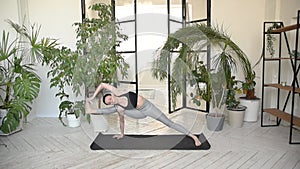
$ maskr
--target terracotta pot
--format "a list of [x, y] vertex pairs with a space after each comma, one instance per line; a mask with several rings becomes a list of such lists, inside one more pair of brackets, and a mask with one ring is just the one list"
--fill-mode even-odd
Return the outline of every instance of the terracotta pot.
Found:
[[246, 90], [246, 98], [249, 99], [255, 99], [256, 98], [255, 93], [255, 89], [251, 89], [253, 90]]

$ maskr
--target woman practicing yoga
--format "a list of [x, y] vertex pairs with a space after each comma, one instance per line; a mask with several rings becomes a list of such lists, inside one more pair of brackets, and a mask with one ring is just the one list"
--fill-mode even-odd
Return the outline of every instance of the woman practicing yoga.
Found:
[[[148, 116], [153, 118], [159, 121], [173, 129], [174, 129], [189, 136], [194, 140], [195, 146], [199, 146], [202, 144], [197, 137], [182, 126], [168, 119], [166, 115], [154, 105], [149, 101], [143, 97], [133, 92], [122, 93], [115, 87], [105, 83], [101, 83], [97, 88], [92, 97], [86, 99], [86, 113], [91, 114], [108, 114], [118, 112], [120, 120], [120, 126], [121, 134], [115, 135], [114, 138], [119, 139], [124, 137], [124, 114], [128, 116], [133, 118], [138, 119], [144, 118]], [[103, 96], [103, 102], [107, 105], [115, 105], [107, 108], [96, 109], [92, 109], [89, 104], [97, 95], [103, 88], [112, 92]]]

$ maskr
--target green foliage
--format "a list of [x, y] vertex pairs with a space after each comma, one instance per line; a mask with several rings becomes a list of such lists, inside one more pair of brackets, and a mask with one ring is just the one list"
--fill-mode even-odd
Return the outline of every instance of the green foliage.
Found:
[[[191, 80], [190, 83], [191, 86], [196, 86], [196, 93], [190, 93], [190, 97], [191, 96], [194, 103], [199, 106], [201, 105], [201, 101], [200, 100], [202, 99], [209, 102], [211, 99], [211, 84], [209, 72], [207, 71], [206, 67], [203, 62], [204, 61], [198, 61], [200, 62], [196, 65], [196, 69], [193, 70], [192, 73], [194, 77], [195, 78]], [[205, 85], [205, 87], [201, 87], [200, 85]]]
[[[3, 30], [2, 38], [0, 45], [0, 72], [1, 76], [0, 81], [0, 90], [5, 94], [0, 96], [0, 109], [5, 109], [8, 113], [0, 128], [5, 133], [9, 133], [15, 130], [19, 125], [22, 119], [26, 119], [31, 110], [31, 105], [33, 101], [39, 95], [41, 79], [36, 73], [34, 68], [36, 61], [41, 61], [43, 49], [48, 47], [48, 44], [38, 40], [38, 38], [40, 27], [36, 25], [32, 25], [29, 29], [23, 25], [19, 25], [9, 20], [6, 22], [8, 22], [17, 34], [16, 38], [10, 41], [9, 33]], [[49, 41], [51, 40], [43, 38], [43, 41]]]
[[252, 90], [254, 89], [256, 84], [255, 79], [256, 75], [255, 71], [251, 71], [253, 72], [251, 73], [247, 76], [245, 78], [245, 82], [243, 82], [242, 86], [243, 90]]
[[[83, 22], [75, 23], [77, 38], [76, 46], [76, 50], [72, 51], [67, 47], [56, 48], [57, 43], [52, 43], [52, 48], [45, 49], [44, 55], [46, 55], [45, 64], [49, 65], [50, 69], [48, 73], [48, 77], [51, 77], [50, 83], [50, 87], [57, 87], [59, 91], [55, 96], [60, 98], [61, 102], [59, 106], [59, 118], [63, 124], [62, 117], [63, 117], [70, 113], [75, 113], [78, 118], [81, 111], [85, 116], [84, 101], [71, 101], [65, 87], [71, 86], [76, 96], [82, 95], [81, 91], [83, 87], [87, 89], [93, 88], [101, 82], [118, 82], [117, 72], [121, 74], [122, 78], [126, 77], [129, 66], [125, 61], [121, 54], [116, 52], [116, 47], [119, 46], [122, 41], [127, 40], [127, 36], [120, 33], [120, 29], [116, 23], [112, 21], [112, 6], [101, 3], [98, 4], [94, 4], [88, 8], [98, 13], [98, 17], [90, 19], [86, 18]], [[90, 123], [90, 117], [88, 114], [87, 118]]]
[[[197, 24], [180, 29], [169, 36], [166, 42], [158, 52], [158, 56], [152, 63], [152, 73], [153, 77], [160, 80], [165, 80], [168, 76], [168, 65], [171, 63], [172, 57], [177, 57], [172, 64], [171, 80], [170, 81], [173, 109], [176, 105], [176, 96], [183, 93], [184, 95], [184, 82], [190, 82], [186, 85], [196, 85], [197, 91], [192, 97], [197, 98], [192, 100], [198, 104], [201, 102], [197, 100], [199, 94], [201, 99], [208, 101], [215, 101], [224, 102], [223, 96], [226, 96], [223, 91], [218, 90], [211, 85], [213, 80], [212, 76], [219, 76], [221, 72], [225, 77], [226, 82], [231, 78], [232, 71], [236, 71], [238, 63], [246, 76], [251, 70], [251, 65], [246, 55], [229, 37], [222, 28], [210, 26], [203, 24]], [[203, 62], [206, 58], [206, 50], [210, 51], [211, 64], [204, 65]], [[206, 92], [199, 88], [199, 83], [206, 83]], [[212, 93], [220, 95], [219, 99], [212, 99]], [[216, 71], [222, 68], [222, 72]], [[224, 86], [221, 82], [223, 86], [219, 86], [222, 90]], [[216, 72], [212, 73], [213, 70]]]
[[[85, 111], [84, 104], [85, 102], [83, 100], [81, 101], [72, 102], [68, 100], [67, 100], [60, 102], [59, 109], [60, 113], [59, 115], [59, 119], [65, 127], [68, 124], [65, 124], [62, 118], [63, 117], [68, 115], [66, 114], [75, 114], [76, 118], [79, 118], [81, 114], [85, 115]], [[90, 119], [87, 120], [90, 121]]]
[[268, 27], [267, 32], [267, 45], [266, 49], [269, 53], [272, 56], [270, 57], [274, 57], [275, 51], [274, 47], [273, 47], [274, 45], [274, 41], [277, 39], [272, 35], [272, 31], [275, 29], [277, 29], [281, 27], [280, 24], [277, 23], [273, 23], [272, 26]]
[[229, 85], [228, 88], [227, 96], [226, 100], [226, 104], [228, 109], [234, 109], [238, 108], [238, 107], [240, 103], [239, 99], [238, 101], [236, 97], [237, 92], [240, 92], [241, 90], [239, 86], [238, 88], [238, 82], [241, 82], [235, 79], [235, 76], [232, 76], [229, 80], [227, 84]]
[[98, 13], [98, 17], [93, 19], [86, 18], [82, 23], [75, 23], [77, 36], [77, 51], [76, 51], [79, 56], [76, 62], [76, 69], [74, 69], [73, 83], [73, 89], [77, 95], [80, 94], [80, 89], [83, 85], [87, 88], [93, 87], [101, 82], [117, 82], [118, 80], [117, 73], [118, 69], [121, 74], [122, 78], [126, 77], [129, 66], [125, 61], [121, 54], [116, 52], [116, 47], [120, 46], [121, 42], [128, 39], [127, 36], [120, 33], [120, 29], [118, 24], [113, 21], [112, 8], [111, 6], [103, 3], [96, 3], [88, 8]]

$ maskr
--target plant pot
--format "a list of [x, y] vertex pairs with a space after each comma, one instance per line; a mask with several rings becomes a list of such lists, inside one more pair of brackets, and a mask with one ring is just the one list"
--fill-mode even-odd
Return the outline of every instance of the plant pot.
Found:
[[[23, 128], [23, 119], [20, 119], [20, 122], [18, 127], [14, 130], [8, 133], [4, 133], [1, 129], [0, 131], [0, 135], [5, 136], [10, 135], [17, 132], [22, 130]], [[2, 124], [6, 120], [7, 112], [9, 112], [5, 109], [0, 109], [0, 127]]]
[[74, 127], [79, 127], [81, 123], [80, 118], [81, 117], [76, 118], [75, 114], [68, 114], [67, 116], [68, 126], [71, 127], [76, 128]]
[[248, 108], [244, 106], [238, 106], [238, 108], [232, 109], [227, 109], [228, 113], [228, 122], [231, 127], [235, 127], [238, 128], [243, 126], [244, 117], [245, 113], [245, 110]]
[[244, 121], [249, 122], [255, 122], [257, 121], [259, 116], [260, 100], [259, 98], [252, 99], [248, 99], [244, 97], [241, 97], [240, 100], [240, 105], [246, 106], [248, 108], [245, 111]]
[[206, 115], [207, 122], [207, 126], [208, 130], [213, 131], [221, 131], [223, 128], [224, 124], [225, 116], [224, 114], [210, 113]]
[[255, 99], [256, 98], [255, 93], [255, 89], [251, 89], [253, 90], [246, 90], [245, 92], [247, 100], [248, 99]]

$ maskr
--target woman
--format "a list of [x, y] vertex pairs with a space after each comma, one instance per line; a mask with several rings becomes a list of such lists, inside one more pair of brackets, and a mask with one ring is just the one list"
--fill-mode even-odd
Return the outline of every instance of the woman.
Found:
[[[180, 125], [171, 121], [171, 120], [167, 118], [165, 114], [145, 98], [133, 92], [122, 93], [115, 87], [105, 83], [101, 83], [97, 88], [92, 97], [88, 98], [86, 104], [86, 113], [91, 114], [108, 114], [118, 112], [120, 120], [120, 126], [121, 134], [115, 135], [114, 138], [119, 139], [124, 137], [124, 114], [128, 116], [133, 118], [138, 119], [144, 118], [148, 116], [153, 118], [159, 121], [173, 129], [174, 129], [189, 136], [194, 140], [195, 146], [199, 146], [202, 144], [197, 137], [189, 132], [187, 129]], [[114, 105], [113, 107], [98, 109], [92, 109], [88, 103], [93, 100], [102, 89], [104, 89], [111, 91], [111, 94], [105, 94], [103, 97], [103, 102], [107, 105]]]

